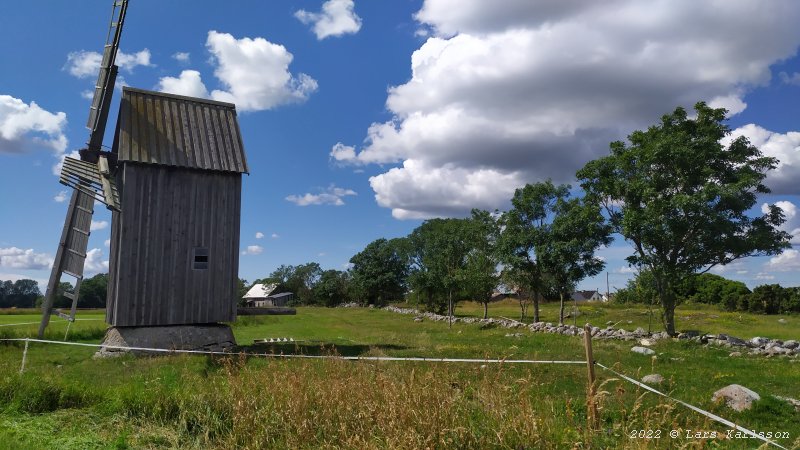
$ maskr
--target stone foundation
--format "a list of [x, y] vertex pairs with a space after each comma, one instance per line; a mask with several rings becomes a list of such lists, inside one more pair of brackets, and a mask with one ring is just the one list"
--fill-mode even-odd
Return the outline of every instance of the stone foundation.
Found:
[[[119, 347], [131, 347], [176, 350], [227, 351], [237, 345], [230, 326], [219, 324], [204, 324], [200, 325], [181, 325], [137, 327], [109, 327], [101, 345]], [[152, 352], [137, 350], [126, 350], [113, 348], [101, 347], [94, 357], [105, 357], [122, 355], [129, 352], [136, 355], [154, 355], [165, 354], [164, 352]]]

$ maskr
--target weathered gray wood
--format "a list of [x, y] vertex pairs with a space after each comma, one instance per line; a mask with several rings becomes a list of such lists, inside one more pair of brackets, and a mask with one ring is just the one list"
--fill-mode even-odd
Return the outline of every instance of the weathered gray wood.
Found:
[[[235, 319], [235, 294], [238, 281], [238, 263], [241, 177], [239, 173], [207, 171], [128, 163], [124, 165], [124, 188], [122, 194], [122, 212], [115, 216], [118, 226], [113, 229], [113, 244], [108, 307], [108, 323], [117, 326], [169, 325], [231, 321]], [[204, 247], [209, 249], [209, 264], [206, 270], [192, 269], [194, 247]]]

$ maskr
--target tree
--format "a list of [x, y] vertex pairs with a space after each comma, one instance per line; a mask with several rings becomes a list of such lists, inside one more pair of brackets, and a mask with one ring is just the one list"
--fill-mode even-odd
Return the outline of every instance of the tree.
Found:
[[349, 278], [348, 273], [336, 270], [327, 270], [322, 273], [319, 281], [314, 285], [313, 292], [315, 303], [328, 307], [332, 307], [348, 301], [348, 290]]
[[12, 283], [7, 295], [9, 306], [24, 308], [31, 308], [35, 306], [36, 298], [42, 296], [37, 283], [35, 280], [27, 279], [20, 279]]
[[405, 239], [395, 239], [389, 240], [381, 238], [374, 241], [367, 245], [365, 249], [353, 256], [350, 261], [353, 266], [351, 270], [353, 288], [364, 304], [383, 304], [390, 301], [403, 299], [405, 293], [409, 269], [408, 265]]
[[782, 312], [784, 303], [788, 303], [790, 292], [777, 284], [757, 286], [752, 292], [748, 301], [748, 308], [750, 312], [768, 314], [778, 314]]
[[459, 277], [465, 294], [471, 299], [482, 303], [484, 310], [483, 319], [488, 318], [488, 305], [499, 282], [499, 276], [497, 272], [498, 261], [497, 240], [499, 233], [499, 228], [496, 220], [489, 212], [480, 210], [474, 209], [471, 217], [466, 224], [466, 237], [470, 248], [466, 256], [465, 262]]
[[294, 294], [296, 303], [301, 304], [313, 304], [314, 300], [313, 295], [313, 287], [319, 280], [323, 271], [316, 261], [296, 266], [288, 265], [290, 266], [282, 265], [270, 274], [269, 277], [257, 280], [253, 283], [269, 284], [276, 283], [277, 285], [273, 293], [277, 294], [279, 293], [290, 292]]
[[428, 308], [441, 312], [446, 309], [451, 320], [454, 313], [453, 294], [458, 292], [460, 276], [464, 268], [467, 255], [470, 249], [467, 238], [467, 219], [434, 219], [428, 220], [414, 230], [409, 237], [410, 247], [410, 258], [412, 266], [411, 282], [414, 289], [425, 293], [424, 302]]
[[78, 305], [85, 308], [102, 308], [106, 307], [108, 279], [108, 274], [104, 273], [98, 274], [90, 278], [85, 279], [81, 282]]
[[553, 218], [547, 234], [547, 238], [541, 247], [540, 265], [542, 270], [551, 276], [559, 295], [560, 301], [559, 324], [563, 324], [564, 312], [564, 298], [572, 292], [580, 281], [587, 277], [596, 275], [602, 271], [605, 265], [603, 260], [595, 256], [597, 249], [611, 243], [611, 230], [601, 213], [599, 205], [585, 202], [579, 198], [559, 197], [552, 208]]
[[756, 204], [757, 194], [770, 193], [769, 189], [762, 183], [768, 171], [776, 167], [777, 159], [766, 157], [744, 137], [734, 138], [726, 148], [720, 143], [730, 132], [730, 128], [724, 124], [726, 110], [711, 108], [702, 102], [695, 104], [696, 118], [690, 119], [683, 107], [663, 116], [660, 123], [642, 131], [635, 131], [628, 138], [629, 144], [619, 141], [610, 144], [611, 154], [589, 163], [576, 174], [590, 199], [603, 205], [615, 232], [622, 234], [633, 246], [634, 253], [626, 259], [634, 266], [651, 269], [662, 308], [662, 320], [668, 333], [675, 334], [674, 312], [676, 304], [675, 286], [696, 272], [705, 272], [718, 265], [723, 265], [747, 256], [777, 254], [789, 246], [789, 235], [777, 228], [785, 221], [781, 209], [772, 204], [765, 215], [753, 218], [746, 214]]
[[[540, 322], [539, 303], [544, 287], [546, 275], [542, 268], [541, 253], [549, 238], [553, 210], [558, 200], [568, 197], [569, 193], [567, 185], [556, 186], [548, 179], [547, 181], [526, 185], [522, 188], [516, 189], [512, 201], [512, 208], [501, 217], [502, 232], [498, 242], [498, 253], [505, 268], [506, 278], [512, 283], [517, 285], [513, 287], [518, 293], [528, 291], [532, 297], [534, 309], [534, 322]], [[523, 306], [523, 316], [526, 311]]]

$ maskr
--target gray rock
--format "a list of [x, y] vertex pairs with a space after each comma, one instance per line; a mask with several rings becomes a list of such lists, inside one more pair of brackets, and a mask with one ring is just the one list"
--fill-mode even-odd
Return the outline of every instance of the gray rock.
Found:
[[778, 396], [774, 396], [775, 398], [790, 404], [790, 405], [794, 406], [796, 411], [800, 411], [800, 400], [798, 400], [793, 398]]
[[777, 321], [782, 324], [784, 324], [788, 322], [783, 318], [782, 318]]
[[742, 356], [742, 353], [737, 351], [733, 352], [732, 351], [729, 355], [729, 357], [738, 357]]
[[639, 336], [643, 336], [647, 334], [647, 331], [645, 330], [641, 327], [637, 327], [633, 332], [635, 335]]
[[644, 355], [654, 355], [656, 351], [645, 347], [635, 346], [631, 348], [631, 352], [638, 353]]
[[748, 343], [754, 346], [760, 347], [765, 345], [769, 343], [770, 341], [768, 338], [764, 337], [754, 337], [748, 341]]
[[419, 317], [415, 317], [414, 320], [416, 322], [423, 322], [423, 318], [418, 316]]
[[645, 376], [640, 380], [644, 383], [649, 384], [660, 384], [664, 382], [665, 380], [663, 376], [659, 374], [650, 374]]
[[754, 401], [760, 400], [760, 395], [753, 391], [743, 386], [736, 384], [732, 384], [713, 393], [712, 401], [715, 402], [725, 401], [727, 406], [737, 411], [742, 411], [750, 409]]
[[795, 340], [788, 340], [783, 343], [783, 347], [789, 349], [796, 349], [800, 346], [800, 342], [799, 342]]

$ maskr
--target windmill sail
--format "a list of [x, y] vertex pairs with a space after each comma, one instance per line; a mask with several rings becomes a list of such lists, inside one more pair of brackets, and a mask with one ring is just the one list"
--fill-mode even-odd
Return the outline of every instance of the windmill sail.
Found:
[[53, 310], [53, 305], [61, 278], [65, 273], [76, 278], [76, 283], [72, 292], [63, 294], [73, 301], [69, 316], [59, 312], [58, 315], [66, 318], [71, 323], [74, 319], [80, 287], [82, 281], [94, 204], [95, 200], [102, 202], [113, 210], [119, 210], [119, 195], [113, 180], [106, 153], [102, 151], [102, 142], [105, 130], [117, 72], [115, 61], [128, 4], [128, 0], [114, 0], [109, 28], [100, 69], [87, 124], [90, 131], [88, 148], [81, 151], [81, 160], [66, 157], [59, 182], [74, 188], [67, 212], [65, 221], [42, 307], [42, 318], [38, 334], [42, 338]]

